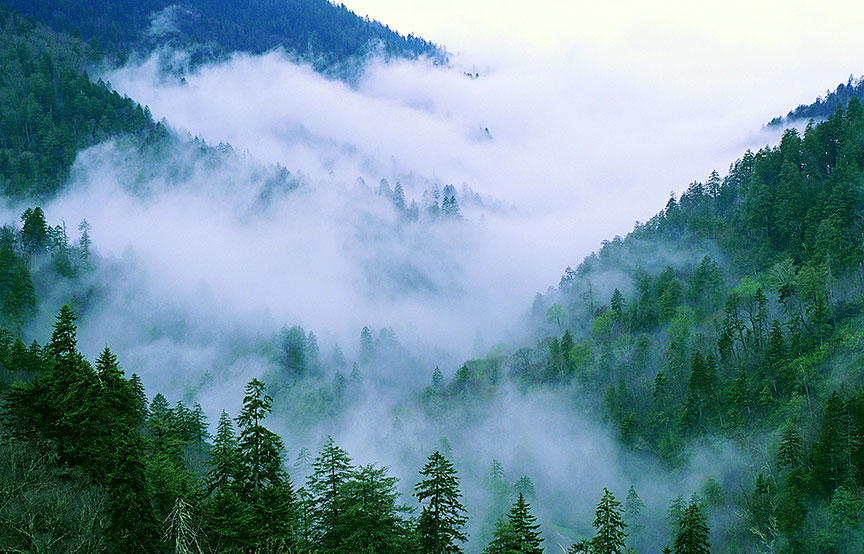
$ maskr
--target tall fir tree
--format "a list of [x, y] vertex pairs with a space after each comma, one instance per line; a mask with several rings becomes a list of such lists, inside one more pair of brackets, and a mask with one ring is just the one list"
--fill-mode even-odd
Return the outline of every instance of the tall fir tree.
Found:
[[424, 505], [417, 526], [418, 538], [422, 552], [426, 554], [453, 554], [463, 552], [460, 544], [466, 541], [467, 537], [462, 530], [467, 520], [464, 507], [460, 501], [459, 479], [453, 465], [437, 451], [430, 455], [426, 464], [419, 473], [425, 478], [415, 485], [414, 493], [420, 503]]
[[674, 543], [674, 550], [675, 554], [710, 554], [710, 534], [706, 518], [698, 502], [692, 502], [684, 511], [681, 517], [680, 524]]
[[313, 472], [308, 479], [306, 488], [312, 500], [313, 539], [323, 552], [339, 552], [343, 548], [347, 521], [346, 509], [347, 511], [346, 486], [353, 477], [355, 472], [348, 453], [335, 444], [333, 437], [328, 437], [321, 452], [313, 464]]
[[592, 540], [592, 552], [599, 554], [622, 554], [625, 548], [624, 540], [627, 534], [624, 530], [626, 524], [623, 520], [622, 515], [621, 504], [608, 489], [604, 487], [604, 493], [595, 511], [595, 519], [593, 523], [597, 533]]

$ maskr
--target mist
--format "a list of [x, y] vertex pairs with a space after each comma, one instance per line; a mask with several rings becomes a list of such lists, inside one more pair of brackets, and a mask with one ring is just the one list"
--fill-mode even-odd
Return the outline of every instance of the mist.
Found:
[[[777, 141], [754, 122], [768, 120], [776, 113], [738, 114], [689, 105], [655, 85], [614, 74], [567, 48], [538, 59], [455, 56], [452, 68], [424, 62], [370, 60], [355, 83], [330, 80], [277, 50], [261, 56], [241, 55], [182, 74], [162, 72], [160, 58], [183, 59], [183, 53], [165, 52], [102, 75], [115, 89], [148, 106], [156, 119], [164, 119], [176, 137], [168, 151], [155, 158], [120, 139], [81, 152], [65, 191], [45, 208], [50, 218], [90, 222], [98, 260], [92, 278], [95, 289], [79, 322], [81, 348], [92, 360], [106, 343], [117, 353], [127, 373], [140, 373], [150, 393], [201, 403], [213, 423], [222, 409], [237, 413], [244, 383], [254, 377], [279, 376], [278, 333], [296, 324], [317, 335], [323, 359], [338, 344], [348, 360], [344, 369], [322, 363], [321, 388], [359, 359], [360, 328], [393, 328], [402, 354], [361, 366], [364, 387], [343, 413], [299, 427], [294, 406], [316, 385], [284, 385], [270, 425], [284, 435], [291, 458], [302, 445], [314, 450], [330, 434], [360, 462], [389, 465], [408, 493], [425, 458], [446, 435], [453, 449], [476, 530], [485, 502], [482, 481], [491, 459], [500, 459], [512, 480], [527, 473], [535, 483], [544, 522], [586, 526], [604, 484], [622, 498], [633, 483], [658, 522], [671, 498], [699, 491], [709, 477], [725, 482], [735, 477], [747, 458], [723, 442], [697, 451], [685, 473], [668, 476], [644, 457], [619, 449], [614, 433], [568, 393], [529, 396], [509, 388], [465, 421], [433, 421], [413, 405], [437, 365], [449, 378], [465, 360], [481, 357], [502, 341], [512, 351], [533, 341], [524, 322], [535, 294], [557, 282], [565, 266], [575, 266], [604, 239], [624, 233], [662, 209], [670, 193], [727, 166], [746, 149]], [[462, 218], [429, 218], [429, 208], [447, 184], [456, 190]], [[381, 188], [403, 185], [408, 203], [417, 202], [418, 219], [406, 219]], [[57, 289], [44, 301], [38, 327], [44, 329], [68, 291]]]

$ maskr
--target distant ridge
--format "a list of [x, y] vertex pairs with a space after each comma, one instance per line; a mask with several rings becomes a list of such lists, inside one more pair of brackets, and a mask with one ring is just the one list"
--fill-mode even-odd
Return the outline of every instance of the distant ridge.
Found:
[[851, 74], [846, 84], [841, 83], [834, 91], [827, 91], [824, 97], [819, 97], [812, 103], [808, 105], [803, 104], [790, 111], [785, 117], [778, 116], [770, 121], [766, 126], [775, 127], [787, 124], [793, 121], [807, 120], [811, 119], [818, 120], [826, 119], [834, 113], [839, 106], [845, 107], [852, 98], [864, 99], [864, 78], [856, 78]]
[[185, 0], [178, 2], [171, 0], [0, 0], [0, 4], [58, 30], [79, 35], [94, 46], [122, 62], [133, 52], [147, 52], [164, 45], [194, 50], [197, 62], [220, 58], [234, 52], [260, 53], [279, 47], [313, 63], [319, 69], [342, 65], [376, 50], [388, 57], [415, 57], [428, 56], [443, 62], [445, 51], [433, 43], [412, 34], [405, 36], [376, 21], [360, 17], [341, 4], [334, 4], [324, 0]]

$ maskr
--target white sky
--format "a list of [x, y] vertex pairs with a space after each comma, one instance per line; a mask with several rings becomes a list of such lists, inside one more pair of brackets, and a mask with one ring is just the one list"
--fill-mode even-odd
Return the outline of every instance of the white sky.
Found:
[[548, 55], [551, 51], [571, 52], [576, 58], [593, 59], [610, 73], [637, 81], [650, 81], [659, 88], [687, 92], [694, 102], [713, 99], [722, 106], [754, 101], [775, 113], [783, 113], [800, 103], [809, 103], [819, 94], [847, 79], [850, 73], [864, 74], [864, 36], [859, 23], [864, 20], [864, 3], [834, 0], [822, 1], [731, 0], [723, 2], [668, 0], [661, 2], [623, 0], [599, 1], [569, 0], [536, 0], [531, 2], [506, 0], [345, 0], [348, 8], [383, 22], [404, 33], [411, 32], [477, 59], [496, 51], [531, 57]]

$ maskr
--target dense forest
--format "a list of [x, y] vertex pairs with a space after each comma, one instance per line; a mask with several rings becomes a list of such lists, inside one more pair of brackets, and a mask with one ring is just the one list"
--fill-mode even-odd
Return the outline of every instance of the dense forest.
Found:
[[79, 151], [118, 134], [134, 136], [142, 142], [158, 140], [165, 134], [160, 124], [154, 123], [148, 109], [119, 94], [101, 81], [93, 82], [84, 69], [93, 58], [93, 50], [89, 45], [65, 33], [58, 33], [9, 11], [5, 6], [0, 5], [0, 24], [3, 40], [0, 49], [0, 71], [5, 77], [0, 83], [0, 188], [7, 197], [42, 197], [56, 191], [67, 178], [70, 167]]
[[122, 63], [128, 56], [136, 52], [144, 54], [164, 46], [192, 50], [198, 61], [215, 59], [235, 52], [262, 53], [278, 47], [311, 61], [321, 70], [335, 64], [341, 64], [377, 51], [391, 57], [408, 57], [429, 56], [443, 61], [445, 53], [440, 48], [420, 37], [402, 35], [379, 22], [359, 17], [342, 5], [336, 5], [324, 0], [297, 0], [291, 1], [259, 0], [238, 5], [234, 2], [197, 0], [179, 3], [163, 0], [150, 0], [142, 2], [104, 0], [84, 3], [74, 0], [8, 0], [3, 3], [8, 7], [56, 29], [81, 37], [96, 50], [97, 56], [107, 55]]
[[[79, 151], [114, 137], [144, 161], [142, 172], [163, 172], [179, 183], [202, 167], [217, 168], [236, 162], [232, 148], [178, 138], [143, 107], [87, 73], [97, 59], [155, 45], [157, 23], [177, 45], [210, 42], [219, 55], [236, 50], [259, 52], [278, 46], [338, 63], [361, 54], [374, 38], [391, 54], [415, 56], [437, 51], [422, 39], [401, 36], [327, 2], [257, 3], [243, 10], [227, 5], [89, 3], [6, 2], [53, 28], [0, 7], [0, 71], [0, 184], [8, 206], [30, 205], [0, 229], [0, 552], [386, 553], [390, 552], [514, 554], [771, 552], [845, 554], [864, 550], [864, 108], [858, 98], [862, 84], [853, 80], [810, 108], [791, 111], [789, 118], [814, 117], [804, 131], [786, 130], [778, 145], [744, 153], [723, 176], [716, 171], [672, 198], [658, 214], [565, 270], [557, 286], [534, 297], [523, 338], [450, 368], [430, 366], [425, 386], [407, 380], [395, 409], [368, 424], [383, 429], [399, 458], [368, 461], [364, 453], [349, 454], [326, 430], [351, 417], [392, 377], [382, 368], [414, 369], [426, 363], [400, 344], [393, 327], [358, 329], [357, 346], [323, 353], [315, 331], [291, 324], [250, 344], [231, 344], [270, 361], [244, 388], [236, 410], [209, 422], [196, 388], [175, 390], [148, 385], [107, 346], [89, 361], [79, 348], [78, 327], [113, 283], [109, 260], [98, 253], [87, 219], [68, 229], [62, 214], [45, 213], [43, 200], [64, 190]], [[521, 470], [510, 476], [496, 457], [479, 473], [468, 460], [471, 439], [449, 440], [488, 414], [515, 426], [499, 403], [514, 397], [561, 400], [569, 422], [597, 421], [640, 469], [686, 481], [694, 452], [717, 443], [735, 453], [736, 467], [724, 479], [702, 478], [680, 496], [657, 498], [666, 490], [590, 482], [594, 496], [561, 499]], [[381, 202], [394, 222], [387, 232], [429, 232], [437, 226], [470, 226], [459, 208], [485, 202], [468, 188], [430, 186], [419, 201], [409, 198], [401, 182], [381, 179], [374, 188], [360, 182], [364, 201]], [[281, 166], [259, 167], [244, 159], [258, 189], [246, 217], [259, 217], [274, 196], [301, 193], [310, 185]], [[411, 441], [408, 420], [421, 420], [427, 441]], [[56, 313], [51, 329], [39, 327], [38, 314]], [[228, 378], [215, 368], [202, 381]], [[412, 272], [404, 286], [424, 287]], [[142, 324], [141, 335], [160, 331]], [[164, 372], [183, 372], [167, 362]]]

